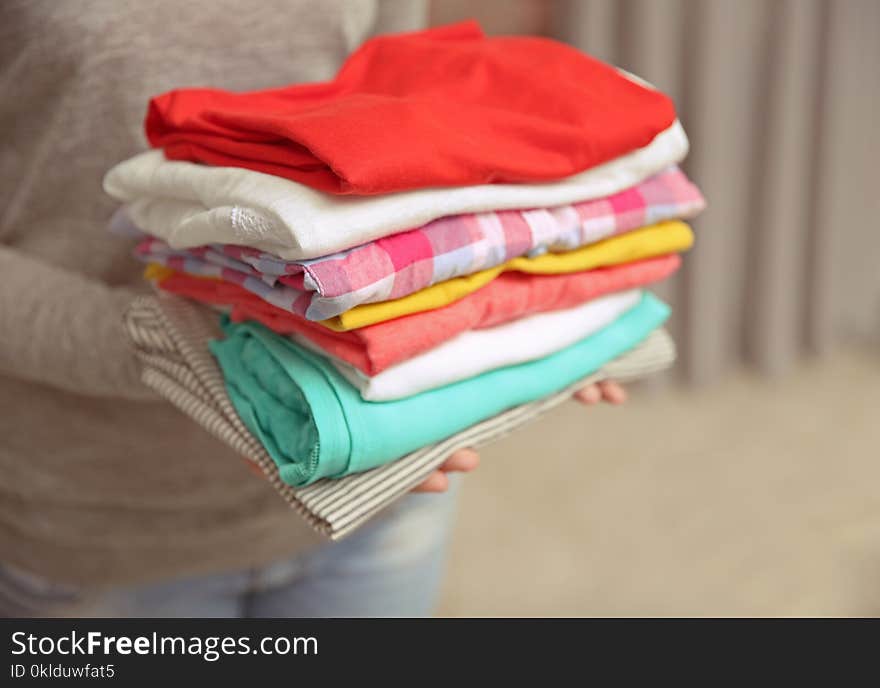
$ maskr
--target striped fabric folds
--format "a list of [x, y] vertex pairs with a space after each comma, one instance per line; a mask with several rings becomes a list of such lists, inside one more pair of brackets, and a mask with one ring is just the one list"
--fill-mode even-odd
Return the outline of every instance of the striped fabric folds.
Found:
[[124, 317], [125, 328], [144, 367], [142, 375], [144, 382], [211, 433], [257, 466], [285, 501], [317, 531], [331, 540], [337, 540], [349, 534], [408, 492], [434, 471], [452, 452], [465, 447], [481, 447], [521, 427], [568, 399], [576, 389], [602, 378], [633, 379], [670, 367], [675, 358], [674, 343], [664, 330], [657, 330], [637, 348], [613, 361], [597, 373], [550, 397], [511, 409], [434, 445], [425, 447], [391, 463], [366, 472], [335, 480], [323, 480], [303, 488], [295, 489], [281, 481], [275, 463], [238, 417], [226, 392], [222, 374], [207, 347], [207, 341], [220, 335], [217, 318], [211, 311], [175, 296], [159, 294], [138, 298], [132, 303]]

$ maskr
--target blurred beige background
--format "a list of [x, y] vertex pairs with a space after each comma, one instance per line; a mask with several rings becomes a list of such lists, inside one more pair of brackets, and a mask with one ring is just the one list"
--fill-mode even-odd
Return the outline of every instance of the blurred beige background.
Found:
[[584, 409], [573, 404], [485, 451], [483, 465], [465, 484], [441, 615], [880, 615], [880, 242], [876, 115], [880, 108], [880, 2], [867, 0], [433, 0], [430, 20], [438, 24], [475, 16], [489, 33], [528, 33], [556, 37], [647, 78], [674, 98], [692, 144], [686, 168], [708, 197], [710, 208], [694, 225], [698, 241], [677, 278], [659, 290], [674, 306], [673, 330], [682, 356], [674, 376], [636, 388], [627, 407]]

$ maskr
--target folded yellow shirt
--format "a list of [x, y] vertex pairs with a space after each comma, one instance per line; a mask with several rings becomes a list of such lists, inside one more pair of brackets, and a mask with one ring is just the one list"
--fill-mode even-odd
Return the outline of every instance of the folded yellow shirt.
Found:
[[517, 271], [535, 274], [559, 274], [585, 271], [600, 267], [615, 265], [687, 250], [693, 244], [693, 232], [686, 223], [679, 221], [666, 221], [619, 235], [564, 253], [549, 253], [534, 257], [517, 257], [501, 265], [469, 275], [455, 278], [433, 285], [407, 296], [394, 300], [360, 305], [333, 318], [319, 322], [331, 330], [340, 331], [351, 330], [415, 313], [439, 308], [454, 302], [479, 289], [505, 271]]
[[[157, 263], [148, 263], [143, 272], [143, 277], [149, 281], [160, 282], [163, 280], [171, 277], [179, 273], [176, 270]], [[203, 279], [218, 279], [213, 277], [207, 277], [197, 276]]]
[[[686, 223], [679, 221], [666, 221], [602, 240], [575, 250], [562, 253], [549, 253], [534, 257], [517, 257], [501, 265], [465, 276], [454, 278], [428, 287], [410, 295], [394, 300], [360, 305], [333, 318], [318, 322], [333, 331], [348, 331], [411, 314], [439, 308], [459, 300], [484, 286], [505, 271], [516, 271], [534, 274], [560, 274], [586, 271], [596, 268], [621, 264], [689, 249], [693, 242], [693, 232]], [[174, 270], [151, 263], [145, 270], [145, 277], [160, 282], [174, 274]], [[218, 278], [190, 275], [209, 280]]]

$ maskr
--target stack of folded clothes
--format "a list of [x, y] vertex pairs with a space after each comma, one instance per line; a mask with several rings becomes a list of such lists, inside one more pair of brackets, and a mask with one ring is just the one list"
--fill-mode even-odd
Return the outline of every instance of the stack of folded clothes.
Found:
[[486, 38], [473, 21], [447, 27], [373, 39], [351, 55], [333, 81], [251, 93], [184, 88], [151, 101], [145, 125], [152, 149], [114, 167], [105, 178], [105, 190], [125, 204], [114, 225], [142, 236], [136, 251], [160, 292], [185, 297], [221, 310], [222, 338], [210, 343], [215, 360], [194, 353], [200, 337], [186, 336], [182, 306], [170, 307], [168, 297], [133, 308], [128, 324], [154, 386], [211, 430], [257, 462], [285, 496], [332, 537], [350, 530], [426, 476], [452, 449], [486, 442], [548, 409], [597, 376], [631, 378], [670, 365], [675, 351], [661, 327], [670, 309], [643, 289], [675, 272], [693, 239], [687, 220], [705, 207], [699, 191], [676, 166], [687, 152], [687, 141], [668, 98], [631, 76], [546, 38]]

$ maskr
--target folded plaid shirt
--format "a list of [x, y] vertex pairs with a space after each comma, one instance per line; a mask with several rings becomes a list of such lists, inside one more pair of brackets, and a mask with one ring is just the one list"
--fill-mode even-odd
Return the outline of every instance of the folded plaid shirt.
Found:
[[416, 229], [399, 233], [338, 253], [310, 260], [288, 261], [244, 246], [214, 245], [176, 251], [157, 238], [144, 239], [135, 251], [140, 258], [193, 274], [216, 277], [239, 284], [274, 305], [314, 321], [328, 319], [362, 304], [401, 298], [439, 282], [491, 268], [519, 256], [572, 250], [608, 237], [665, 220], [691, 218], [706, 206], [701, 193], [677, 167], [671, 167], [631, 188], [601, 199], [551, 208], [466, 214], [441, 218]]

